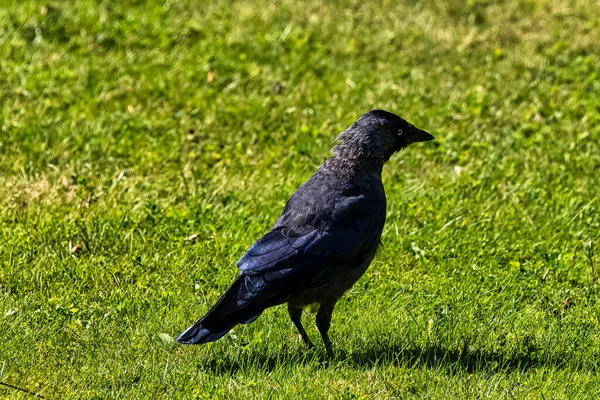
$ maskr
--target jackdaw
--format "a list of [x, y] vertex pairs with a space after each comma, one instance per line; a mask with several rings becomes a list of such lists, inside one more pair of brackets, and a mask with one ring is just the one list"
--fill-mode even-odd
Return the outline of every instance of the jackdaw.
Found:
[[374, 257], [379, 244], [386, 217], [386, 199], [381, 177], [383, 167], [392, 155], [410, 144], [435, 139], [432, 135], [415, 127], [395, 114], [380, 110], [374, 110], [362, 116], [338, 137], [338, 142], [332, 150], [333, 155], [292, 195], [272, 230], [255, 242], [236, 264], [241, 271], [231, 286], [206, 315], [179, 336], [176, 341], [185, 344], [199, 344], [216, 341], [238, 324], [248, 324], [256, 320], [266, 308], [287, 303], [289, 316], [306, 344], [311, 346], [310, 340], [301, 322], [303, 307], [316, 303], [320, 306], [316, 316], [316, 324], [324, 342], [327, 352], [331, 352], [331, 343], [328, 335], [333, 310], [337, 301], [364, 273]]

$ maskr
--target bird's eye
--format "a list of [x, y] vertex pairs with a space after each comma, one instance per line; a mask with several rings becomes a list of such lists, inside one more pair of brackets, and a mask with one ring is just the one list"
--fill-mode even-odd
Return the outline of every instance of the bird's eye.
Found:
[[398, 136], [402, 135], [403, 131], [402, 129], [399, 129], [397, 133]]

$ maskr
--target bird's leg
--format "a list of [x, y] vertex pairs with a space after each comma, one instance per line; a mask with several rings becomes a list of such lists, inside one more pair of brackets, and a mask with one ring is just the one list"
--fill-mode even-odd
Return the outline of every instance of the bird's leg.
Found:
[[319, 310], [316, 317], [316, 321], [317, 327], [322, 337], [327, 352], [330, 356], [332, 353], [332, 348], [328, 333], [331, 323], [332, 313], [335, 307], [336, 301], [328, 301], [320, 304]]
[[303, 340], [308, 347], [312, 347], [312, 343], [309, 338], [301, 322], [301, 318], [303, 310], [300, 308], [293, 307], [288, 304], [288, 312], [291, 319], [294, 324], [298, 330]]

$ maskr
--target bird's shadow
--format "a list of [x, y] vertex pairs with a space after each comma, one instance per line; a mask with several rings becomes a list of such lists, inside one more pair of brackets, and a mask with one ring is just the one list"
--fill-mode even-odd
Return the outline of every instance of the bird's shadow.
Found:
[[450, 349], [436, 344], [421, 345], [405, 343], [389, 343], [377, 345], [363, 350], [349, 352], [341, 348], [336, 348], [332, 354], [327, 354], [323, 348], [310, 349], [297, 346], [293, 348], [284, 347], [277, 353], [265, 354], [255, 349], [249, 351], [243, 350], [237, 354], [230, 352], [223, 356], [204, 359], [200, 368], [216, 374], [234, 374], [250, 367], [254, 370], [269, 372], [283, 365], [319, 365], [325, 368], [329, 366], [342, 364], [347, 367], [361, 369], [388, 365], [412, 368], [423, 367], [431, 369], [445, 368], [450, 373], [496, 372], [510, 370], [524, 371], [541, 367], [549, 367], [561, 369], [583, 369], [594, 372], [597, 368], [594, 363], [587, 363], [574, 359], [572, 354], [564, 354], [556, 352], [546, 356], [535, 349], [526, 352], [511, 355], [483, 350]]

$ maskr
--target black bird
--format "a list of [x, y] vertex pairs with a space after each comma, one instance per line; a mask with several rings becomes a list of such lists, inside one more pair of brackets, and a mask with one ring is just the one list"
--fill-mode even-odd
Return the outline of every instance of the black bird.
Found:
[[374, 110], [362, 116], [338, 137], [338, 143], [332, 150], [333, 156], [326, 160], [316, 173], [292, 195], [272, 230], [258, 240], [236, 264], [241, 272], [231, 286], [206, 315], [179, 336], [176, 340], [184, 344], [199, 344], [216, 341], [238, 324], [248, 324], [256, 320], [265, 309], [287, 302], [289, 315], [307, 345], [312, 344], [301, 322], [302, 308], [315, 303], [319, 304], [316, 323], [327, 350], [331, 353], [331, 345], [328, 335], [333, 310], [337, 301], [364, 273], [374, 257], [379, 244], [386, 217], [386, 198], [381, 178], [382, 168], [392, 155], [410, 144], [435, 139], [432, 135], [415, 127], [395, 114], [380, 110]]

